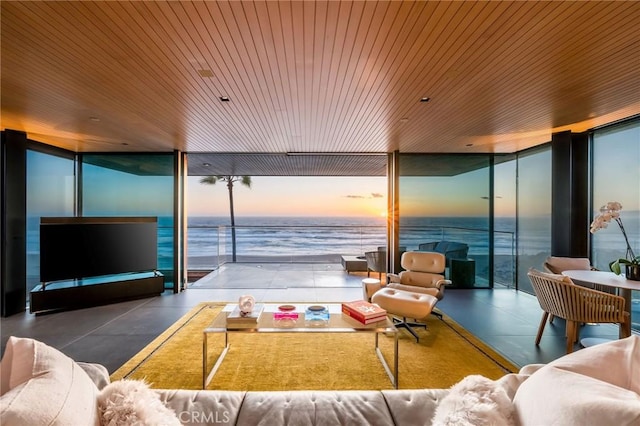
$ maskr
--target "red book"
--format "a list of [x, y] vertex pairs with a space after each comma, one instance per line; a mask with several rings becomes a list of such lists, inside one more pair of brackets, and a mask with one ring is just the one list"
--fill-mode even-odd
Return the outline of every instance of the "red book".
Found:
[[347, 315], [365, 324], [382, 320], [386, 317], [387, 312], [378, 306], [362, 300], [342, 303], [342, 312]]
[[373, 323], [384, 320], [388, 317], [385, 315], [380, 316], [367, 319], [362, 319], [358, 317], [354, 317], [355, 313], [347, 310], [343, 308], [343, 314], [347, 315], [361, 323], [366, 325], [372, 323]]

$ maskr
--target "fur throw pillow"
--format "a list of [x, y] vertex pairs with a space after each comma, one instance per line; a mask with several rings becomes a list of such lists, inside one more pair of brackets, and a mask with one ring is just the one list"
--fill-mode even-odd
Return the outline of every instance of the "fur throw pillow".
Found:
[[146, 382], [139, 380], [126, 380], [122, 379], [111, 383], [102, 389], [98, 397], [98, 407], [102, 425], [107, 426], [134, 425], [138, 426], [147, 425], [153, 425], [176, 426], [181, 424], [174, 411], [165, 406], [157, 393], [150, 388]]
[[515, 424], [515, 417], [512, 403], [505, 390], [493, 381], [480, 375], [470, 375], [451, 387], [449, 394], [442, 399], [437, 407], [432, 421], [434, 426], [511, 426]]

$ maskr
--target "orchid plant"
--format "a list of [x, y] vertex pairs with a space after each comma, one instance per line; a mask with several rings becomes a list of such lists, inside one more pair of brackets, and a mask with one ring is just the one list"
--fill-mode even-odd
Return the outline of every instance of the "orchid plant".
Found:
[[611, 262], [609, 265], [611, 271], [619, 275], [621, 272], [621, 265], [624, 264], [629, 265], [633, 264], [636, 265], [640, 264], [640, 256], [635, 256], [628, 239], [624, 226], [620, 217], [620, 211], [622, 210], [622, 206], [619, 202], [614, 201], [608, 203], [600, 208], [599, 213], [594, 219], [590, 227], [590, 231], [592, 234], [601, 229], [607, 228], [608, 224], [613, 220], [617, 223], [625, 239], [626, 245], [626, 258], [621, 258]]

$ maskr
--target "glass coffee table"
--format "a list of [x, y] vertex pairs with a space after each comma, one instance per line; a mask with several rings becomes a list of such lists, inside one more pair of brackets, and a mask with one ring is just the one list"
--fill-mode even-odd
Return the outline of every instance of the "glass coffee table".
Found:
[[[292, 312], [299, 314], [297, 319], [274, 320], [274, 313], [282, 312], [277, 308], [282, 304], [262, 304], [263, 308], [262, 314], [256, 324], [227, 324], [227, 317], [238, 304], [227, 304], [203, 332], [203, 364], [202, 368], [203, 384], [203, 390], [209, 384], [223, 361], [230, 347], [229, 334], [237, 333], [372, 333], [376, 336], [374, 349], [384, 368], [394, 388], [398, 389], [398, 331], [391, 320], [387, 317], [380, 321], [365, 325], [342, 313], [340, 304], [320, 304], [328, 309], [328, 316], [321, 321], [305, 319], [305, 312], [307, 308], [317, 304], [304, 304], [294, 303], [295, 308]], [[208, 358], [209, 336], [219, 333], [224, 333], [224, 347], [211, 369], [209, 369]], [[392, 334], [394, 338], [393, 361], [393, 368], [390, 367], [378, 345], [379, 333]]]

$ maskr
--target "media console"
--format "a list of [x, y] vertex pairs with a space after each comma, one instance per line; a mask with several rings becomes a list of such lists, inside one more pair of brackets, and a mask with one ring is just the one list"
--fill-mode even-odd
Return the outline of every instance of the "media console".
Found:
[[30, 313], [40, 313], [63, 310], [77, 309], [160, 295], [164, 290], [164, 276], [158, 272], [145, 272], [128, 274], [72, 280], [59, 281], [36, 286], [30, 293]]

